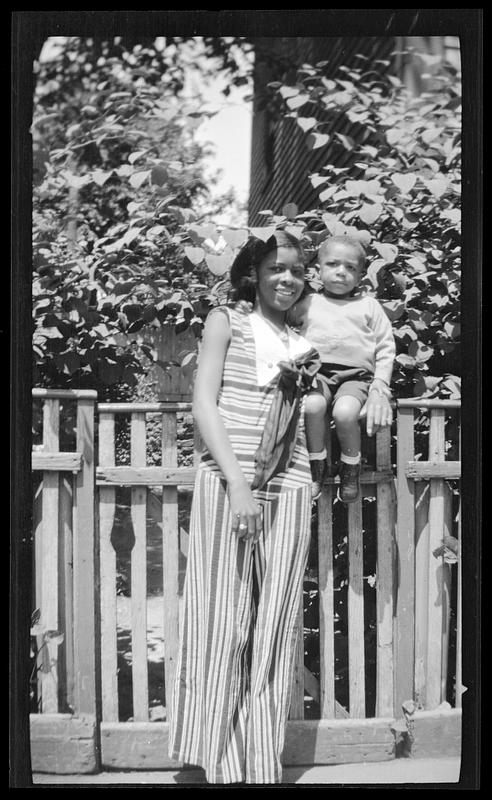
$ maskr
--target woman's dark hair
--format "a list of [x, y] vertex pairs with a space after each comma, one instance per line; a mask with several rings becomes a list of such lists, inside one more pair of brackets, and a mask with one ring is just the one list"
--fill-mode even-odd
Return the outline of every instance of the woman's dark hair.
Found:
[[243, 300], [254, 303], [256, 299], [257, 272], [260, 264], [267, 255], [281, 247], [295, 248], [304, 263], [305, 258], [304, 251], [298, 239], [284, 230], [277, 230], [268, 240], [264, 241], [257, 237], [250, 237], [243, 246], [233, 262], [230, 273], [230, 278], [233, 289], [232, 302]]

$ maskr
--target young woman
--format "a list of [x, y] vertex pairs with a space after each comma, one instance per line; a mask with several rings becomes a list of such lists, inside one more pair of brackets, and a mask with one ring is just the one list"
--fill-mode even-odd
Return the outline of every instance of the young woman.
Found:
[[298, 614], [310, 534], [311, 476], [302, 420], [302, 396], [309, 388], [319, 366], [317, 352], [285, 324], [285, 313], [300, 296], [304, 285], [303, 251], [295, 238], [280, 230], [269, 240], [249, 239], [231, 268], [231, 282], [236, 291], [235, 300], [244, 299], [253, 302], [253, 313], [246, 315], [224, 306], [213, 310], [206, 321], [194, 391], [193, 413], [206, 447], [197, 473], [190, 524], [190, 543], [184, 594], [184, 613], [170, 724], [170, 757], [205, 768], [208, 783], [277, 783], [281, 781], [281, 757], [290, 699], [294, 654], [298, 634]]

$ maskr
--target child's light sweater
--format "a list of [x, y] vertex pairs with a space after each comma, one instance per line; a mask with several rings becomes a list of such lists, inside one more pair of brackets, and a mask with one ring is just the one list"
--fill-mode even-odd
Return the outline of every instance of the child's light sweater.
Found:
[[289, 312], [289, 323], [299, 328], [300, 333], [319, 351], [322, 362], [366, 369], [377, 378], [390, 383], [395, 355], [395, 344], [390, 322], [379, 302], [369, 294], [360, 294], [336, 299], [321, 293], [308, 295], [298, 302]]

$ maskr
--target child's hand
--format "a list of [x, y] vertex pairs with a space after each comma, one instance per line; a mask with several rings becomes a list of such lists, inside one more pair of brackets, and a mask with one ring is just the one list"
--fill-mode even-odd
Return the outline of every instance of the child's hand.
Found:
[[248, 314], [252, 312], [253, 308], [253, 304], [245, 300], [238, 300], [234, 306], [234, 310], [244, 314]]
[[391, 424], [393, 416], [390, 400], [386, 388], [380, 391], [378, 386], [372, 385], [368, 397], [367, 401], [361, 412], [360, 416], [366, 416], [366, 428], [368, 436], [371, 436], [378, 432], [381, 428]]

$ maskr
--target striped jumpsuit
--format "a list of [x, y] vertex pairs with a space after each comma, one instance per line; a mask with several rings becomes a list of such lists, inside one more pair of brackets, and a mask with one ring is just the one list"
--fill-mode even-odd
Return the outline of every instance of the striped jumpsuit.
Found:
[[[274, 477], [263, 489], [252, 492], [263, 510], [263, 531], [257, 544], [242, 540], [231, 530], [232, 521], [224, 477], [210, 455], [205, 453], [197, 470], [190, 524], [190, 542], [184, 592], [183, 618], [170, 719], [169, 757], [205, 768], [208, 783], [279, 783], [281, 779], [281, 756], [289, 707], [298, 630], [299, 607], [310, 536], [311, 477], [301, 418], [294, 455], [288, 470]], [[253, 479], [255, 455], [276, 384], [274, 379], [265, 386], [258, 386], [255, 341], [250, 317], [228, 309], [232, 336], [226, 357], [218, 407], [235, 453], [249, 482]], [[298, 344], [306, 340], [291, 332]]]

